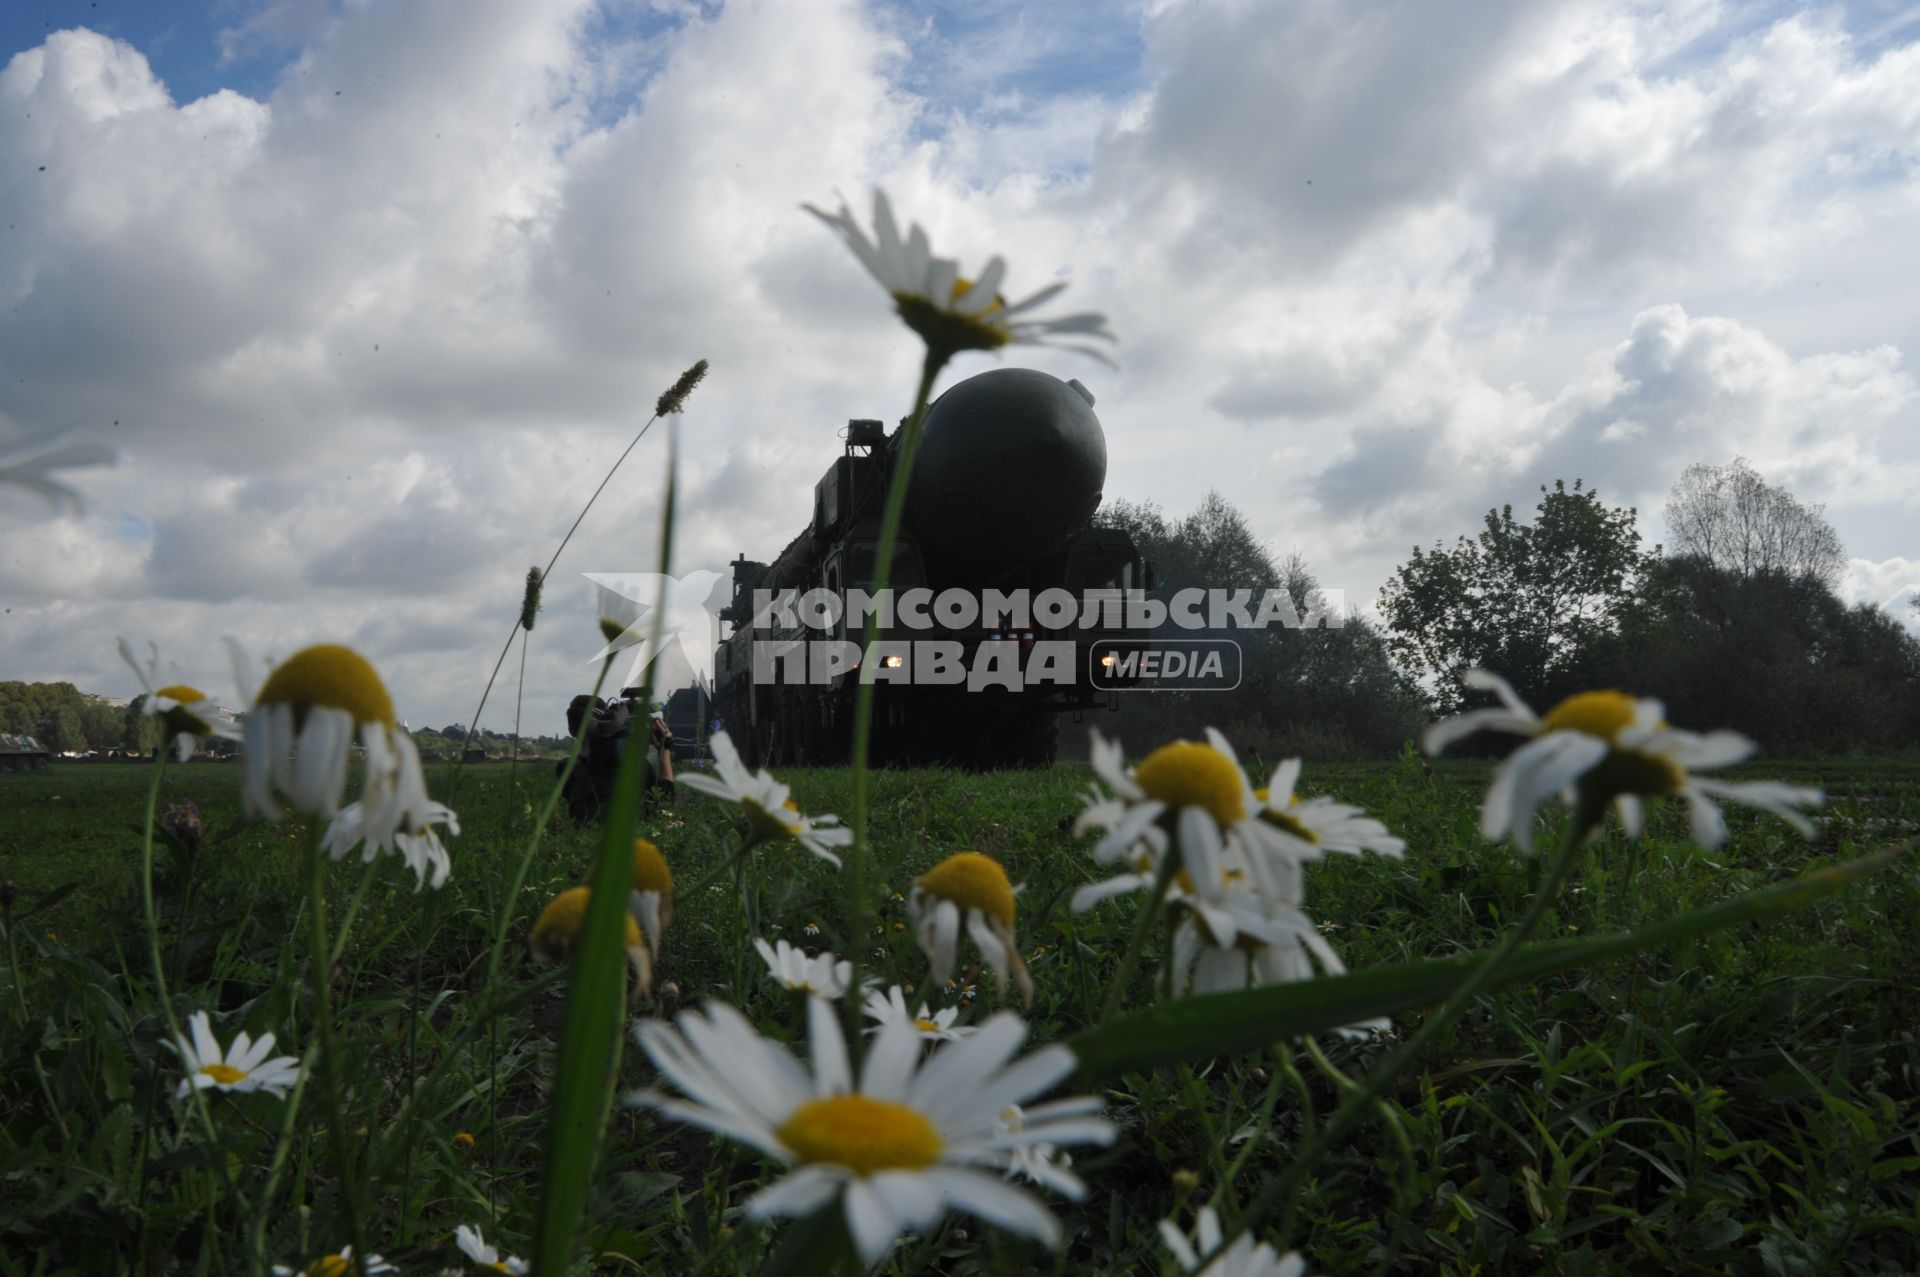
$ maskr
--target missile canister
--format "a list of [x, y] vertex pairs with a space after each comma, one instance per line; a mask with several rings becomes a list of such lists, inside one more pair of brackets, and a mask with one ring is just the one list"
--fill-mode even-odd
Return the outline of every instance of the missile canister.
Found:
[[908, 519], [923, 548], [976, 582], [990, 582], [1052, 550], [1083, 529], [1100, 500], [1106, 469], [1106, 444], [1089, 391], [1036, 370], [1010, 368], [988, 371], [953, 385], [931, 405], [914, 467], [907, 505]]

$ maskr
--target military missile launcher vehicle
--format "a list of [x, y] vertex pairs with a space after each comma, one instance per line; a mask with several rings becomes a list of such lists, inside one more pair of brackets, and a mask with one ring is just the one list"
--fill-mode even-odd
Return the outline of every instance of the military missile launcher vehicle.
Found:
[[0, 734], [0, 773], [21, 772], [43, 772], [48, 770], [51, 759], [51, 752], [34, 737], [28, 735]]
[[[956, 383], [932, 403], [915, 460], [891, 576], [895, 615], [883, 613], [875, 672], [874, 762], [884, 765], [1045, 766], [1053, 761], [1059, 714], [1118, 704], [1111, 651], [1143, 637], [1106, 608], [1080, 609], [1070, 618], [1032, 608], [1023, 621], [1008, 612], [925, 605], [945, 592], [982, 599], [1024, 590], [1031, 601], [1049, 590], [1083, 601], [1090, 593], [1146, 589], [1148, 568], [1127, 532], [1095, 525], [1106, 472], [1106, 442], [1087, 389], [1031, 369], [999, 369]], [[714, 672], [713, 711], [750, 765], [836, 765], [848, 759], [864, 622], [848, 624], [848, 591], [871, 591], [880, 523], [903, 432], [859, 418], [848, 423], [844, 451], [816, 484], [812, 521], [769, 563], [737, 558]], [[930, 642], [958, 655], [961, 668], [1015, 669], [1021, 677], [946, 682], [927, 676]], [[786, 593], [839, 602], [837, 621], [756, 607], [756, 601]], [[818, 659], [822, 639], [854, 655], [849, 669]], [[803, 679], [779, 661], [806, 648], [812, 663]], [[903, 615], [915, 590], [925, 591], [912, 623]], [[1044, 675], [1040, 667], [1068, 652], [1064, 680], [1057, 663]]]

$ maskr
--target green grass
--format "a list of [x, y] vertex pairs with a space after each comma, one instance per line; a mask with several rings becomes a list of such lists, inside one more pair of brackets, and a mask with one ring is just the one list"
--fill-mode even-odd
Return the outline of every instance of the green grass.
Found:
[[[1920, 882], [1905, 862], [1815, 909], [1482, 998], [1389, 1096], [1398, 1131], [1370, 1122], [1335, 1152], [1268, 1234], [1325, 1273], [1909, 1273], [1920, 1269]], [[139, 896], [140, 819], [150, 768], [72, 765], [0, 780], [0, 874], [19, 885], [8, 931], [23, 982], [1, 970], [0, 1273], [239, 1270], [232, 1205], [220, 1203], [223, 1170], [256, 1197], [284, 1107], [266, 1096], [215, 1097], [225, 1161], [212, 1159], [172, 1094], [179, 1075], [154, 997]], [[333, 984], [358, 1147], [388, 1154], [368, 1216], [371, 1245], [409, 1273], [452, 1264], [451, 1229], [468, 1222], [516, 1254], [530, 1249], [565, 986], [556, 983], [487, 1027], [473, 1020], [496, 919], [550, 771], [467, 768], [450, 800], [462, 818], [447, 889], [419, 895], [396, 860], [378, 864]], [[1069, 1238], [1058, 1258], [961, 1217], [894, 1253], [948, 1272], [1159, 1272], [1167, 1261], [1153, 1226], [1215, 1197], [1229, 1215], [1340, 1100], [1338, 1075], [1361, 1073], [1380, 1046], [1326, 1037], [1319, 1058], [1299, 1045], [1122, 1079], [1107, 1092], [1121, 1141], [1075, 1160], [1091, 1191], [1081, 1205], [1054, 1201]], [[872, 829], [882, 933], [862, 938], [879, 973], [912, 987], [926, 972], [901, 900], [916, 873], [961, 847], [992, 853], [1021, 884], [1019, 935], [1038, 989], [1029, 1017], [1037, 1041], [1067, 1036], [1094, 1021], [1134, 919], [1131, 898], [1074, 916], [1068, 896], [1099, 873], [1069, 829], [1090, 774], [1064, 766], [1043, 774], [883, 773], [875, 778]], [[1525, 905], [1537, 865], [1476, 835], [1484, 763], [1307, 766], [1302, 788], [1362, 804], [1410, 844], [1405, 861], [1341, 857], [1310, 869], [1308, 906], [1352, 969], [1489, 948]], [[213, 833], [191, 866], [161, 854], [162, 941], [181, 1015], [210, 1009], [224, 1041], [243, 1026], [297, 1051], [309, 1042], [301, 826], [239, 827], [237, 767], [196, 764], [168, 771], [160, 806], [192, 798]], [[1817, 843], [1736, 811], [1730, 844], [1712, 855], [1687, 846], [1682, 812], [1658, 809], [1637, 863], [1615, 836], [1587, 854], [1543, 935], [1564, 937], [1634, 928], [1911, 837], [1920, 824], [1920, 764], [1911, 759], [1772, 764], [1750, 774], [1826, 785], [1835, 800]], [[754, 1154], [617, 1107], [583, 1234], [601, 1272], [757, 1272], [770, 1236], [737, 1209], [768, 1169]], [[756, 852], [738, 903], [730, 879], [676, 905], [657, 974], [658, 1011], [717, 998], [741, 1004], [764, 1030], [793, 1037], [800, 1015], [747, 947], [757, 934], [843, 953], [840, 876], [802, 851]], [[278, 1262], [342, 1242], [320, 1108], [309, 1097], [268, 1234]], [[683, 886], [726, 857], [734, 835], [719, 805], [689, 794], [639, 827], [665, 849]], [[561, 825], [548, 832], [509, 931], [509, 977], [527, 982], [526, 927], [548, 897], [584, 878], [597, 836]], [[847, 811], [846, 772], [788, 775], [804, 811]], [[398, 1122], [408, 1080], [444, 1063], [443, 1081], [410, 1123]], [[364, 878], [357, 859], [329, 869], [336, 921]], [[973, 1017], [999, 1006], [989, 977], [970, 972]], [[1149, 954], [1128, 1001], [1150, 1000], [1158, 954]], [[622, 1086], [650, 1081], [645, 1059], [627, 1051]]]

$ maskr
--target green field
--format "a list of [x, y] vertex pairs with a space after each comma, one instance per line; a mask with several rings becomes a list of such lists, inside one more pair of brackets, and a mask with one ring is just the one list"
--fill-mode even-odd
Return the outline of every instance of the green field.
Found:
[[[1920, 1267], [1920, 880], [1908, 859], [1813, 908], [1484, 997], [1390, 1095], [1396, 1126], [1363, 1124], [1264, 1232], [1324, 1273], [1912, 1273]], [[225, 1159], [213, 1158], [172, 1093], [181, 1075], [156, 1001], [140, 889], [141, 831], [150, 767], [58, 765], [49, 774], [0, 777], [0, 875], [16, 886], [1, 980], [0, 1273], [238, 1272], [241, 1234], [222, 1176], [259, 1189], [283, 1107], [264, 1096], [214, 1097]], [[546, 767], [483, 766], [433, 785], [461, 814], [448, 887], [421, 894], [396, 861], [330, 867], [333, 919], [366, 890], [333, 983], [359, 1149], [382, 1183], [368, 1220], [371, 1245], [406, 1272], [437, 1272], [459, 1260], [447, 1238], [462, 1223], [524, 1255], [537, 1196], [564, 982], [477, 1033], [466, 1033], [509, 881], [552, 776]], [[1068, 1231], [1059, 1256], [959, 1216], [896, 1250], [883, 1272], [1172, 1272], [1153, 1226], [1218, 1194], [1224, 1207], [1247, 1200], [1339, 1100], [1339, 1085], [1381, 1049], [1329, 1036], [1206, 1064], [1128, 1075], [1105, 1091], [1121, 1140], [1074, 1158], [1089, 1199], [1051, 1203]], [[915, 987], [926, 971], [900, 899], [915, 875], [957, 848], [992, 853], [1021, 884], [1018, 934], [1039, 991], [1028, 1017], [1037, 1041], [1066, 1036], [1095, 1020], [1138, 904], [1132, 896], [1075, 916], [1067, 896], [1102, 873], [1069, 829], [1090, 773], [1066, 765], [1041, 774], [881, 773], [872, 803], [882, 922], [871, 961], [887, 979]], [[1409, 842], [1405, 861], [1338, 857], [1310, 868], [1307, 907], [1352, 969], [1489, 948], [1525, 905], [1538, 864], [1477, 836], [1486, 763], [1307, 766], [1302, 789], [1361, 804]], [[243, 1025], [296, 1049], [308, 1039], [302, 825], [240, 827], [237, 767], [196, 763], [168, 771], [159, 803], [198, 802], [212, 834], [190, 862], [163, 850], [156, 865], [162, 948], [180, 1013], [214, 1010], [223, 1040]], [[1730, 809], [1731, 842], [1712, 855], [1687, 845], [1683, 812], [1659, 807], [1637, 856], [1615, 833], [1586, 855], [1543, 934], [1566, 937], [1627, 930], [1909, 839], [1920, 826], [1920, 760], [1760, 764], [1740, 773], [1826, 786], [1831, 804], [1811, 845], [1774, 820]], [[597, 1272], [758, 1272], [771, 1232], [736, 1212], [767, 1168], [735, 1147], [621, 1107], [613, 1119], [584, 1230]], [[799, 1013], [741, 937], [764, 935], [844, 952], [840, 877], [802, 850], [756, 852], [736, 898], [731, 877], [677, 903], [658, 969], [659, 1009], [716, 998], [740, 1004], [764, 1031], [795, 1032]], [[266, 1225], [268, 1255], [281, 1263], [339, 1241], [317, 1106], [309, 1106]], [[721, 805], [684, 792], [675, 809], [642, 818], [684, 887], [724, 859], [735, 835]], [[561, 825], [546, 837], [510, 926], [508, 972], [528, 981], [527, 926], [550, 895], [582, 879], [596, 836]], [[788, 775], [805, 811], [847, 811], [845, 772]], [[443, 1063], [430, 1098], [399, 1122], [409, 1083]], [[970, 1018], [997, 1006], [990, 979], [971, 977]], [[648, 1084], [648, 1062], [627, 1050], [622, 1085]], [[1151, 955], [1129, 995], [1139, 1005], [1156, 996]]]

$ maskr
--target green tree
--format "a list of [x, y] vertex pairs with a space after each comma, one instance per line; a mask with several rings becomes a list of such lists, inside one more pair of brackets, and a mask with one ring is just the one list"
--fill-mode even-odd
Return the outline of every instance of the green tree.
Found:
[[1731, 728], [1754, 738], [1771, 754], [1898, 750], [1920, 739], [1920, 643], [1888, 611], [1866, 604], [1847, 606], [1818, 575], [1773, 569], [1749, 572], [1714, 565], [1699, 555], [1665, 558], [1653, 568], [1609, 655], [1598, 659], [1598, 681], [1662, 699], [1671, 721], [1690, 727]]
[[149, 753], [160, 743], [161, 729], [157, 718], [142, 713], [145, 694], [134, 699], [121, 713], [119, 744], [122, 749], [141, 754]]
[[1608, 507], [1576, 478], [1571, 487], [1559, 480], [1543, 492], [1531, 524], [1516, 520], [1511, 505], [1489, 511], [1478, 537], [1461, 536], [1451, 550], [1438, 543], [1429, 551], [1417, 547], [1384, 586], [1380, 598], [1390, 654], [1400, 667], [1429, 685], [1442, 712], [1457, 711], [1464, 699], [1458, 675], [1474, 665], [1497, 670], [1535, 703], [1549, 703], [1583, 684], [1597, 645], [1616, 632], [1651, 559], [1641, 551], [1635, 509]]
[[69, 704], [59, 704], [43, 717], [37, 736], [54, 754], [84, 750], [87, 744], [82, 717], [77, 707]]
[[88, 748], [102, 751], [119, 745], [123, 732], [122, 711], [98, 699], [80, 696], [78, 707], [82, 730]]

